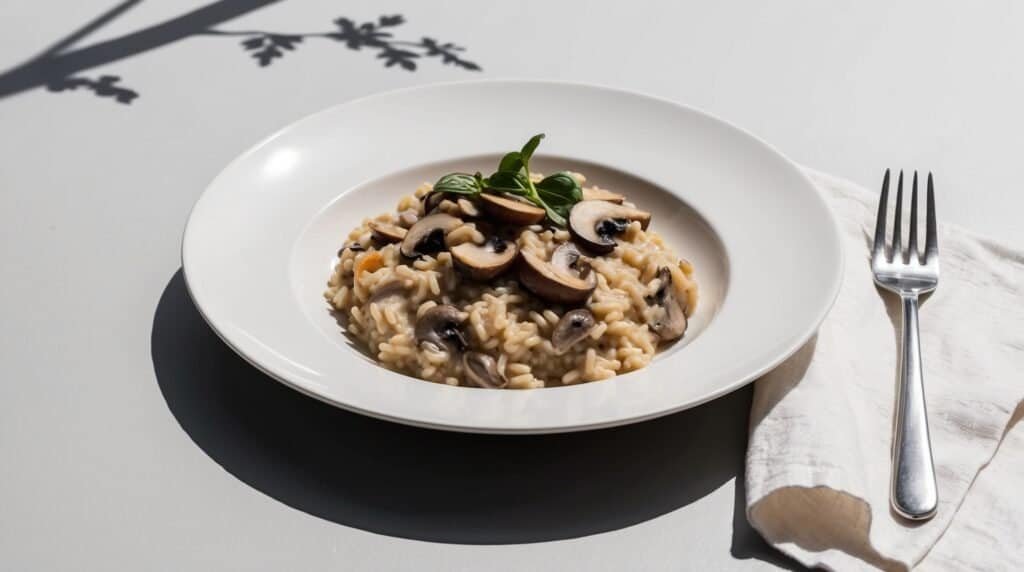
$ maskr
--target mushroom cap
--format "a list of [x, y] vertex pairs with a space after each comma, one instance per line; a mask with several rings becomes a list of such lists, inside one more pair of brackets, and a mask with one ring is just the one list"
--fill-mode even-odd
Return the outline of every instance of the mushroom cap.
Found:
[[442, 201], [446, 198], [446, 193], [432, 190], [428, 192], [422, 197], [423, 207], [423, 212], [428, 215], [437, 208]]
[[661, 267], [655, 277], [660, 281], [657, 291], [652, 295], [647, 297], [648, 305], [654, 309], [652, 316], [653, 321], [648, 324], [649, 328], [653, 331], [664, 341], [674, 340], [682, 336], [686, 331], [688, 324], [684, 305], [680, 304], [675, 294], [671, 273], [667, 267]]
[[501, 222], [518, 226], [526, 226], [538, 223], [544, 219], [546, 212], [541, 208], [520, 200], [485, 192], [480, 194], [480, 203], [485, 213]]
[[589, 265], [583, 266], [583, 273], [579, 269], [579, 253], [571, 243], [564, 243], [571, 246], [561, 245], [553, 254], [551, 262], [546, 262], [531, 252], [521, 251], [520, 256], [519, 281], [529, 290], [541, 298], [553, 303], [570, 304], [578, 304], [584, 302], [596, 287], [596, 276], [589, 271]]
[[368, 225], [376, 238], [384, 242], [390, 243], [402, 241], [408, 233], [406, 229], [396, 225], [379, 221], [371, 221]]
[[450, 249], [453, 260], [458, 268], [475, 280], [483, 281], [492, 279], [507, 270], [515, 261], [518, 250], [514, 242], [506, 241], [496, 236], [492, 236], [482, 245], [478, 245], [471, 242], [462, 243]]
[[428, 344], [437, 349], [446, 349], [450, 355], [456, 354], [465, 350], [468, 344], [461, 328], [465, 316], [455, 307], [448, 304], [442, 304], [429, 309], [420, 316], [415, 325], [414, 333], [417, 344]]
[[582, 188], [583, 201], [595, 200], [611, 202], [618, 204], [622, 204], [624, 200], [624, 196], [614, 192], [596, 187]]
[[466, 379], [473, 384], [479, 387], [495, 389], [500, 389], [506, 387], [508, 383], [507, 378], [498, 371], [496, 360], [489, 355], [477, 352], [466, 352], [462, 358], [462, 363]]
[[427, 254], [432, 254], [446, 249], [445, 236], [463, 223], [459, 218], [443, 213], [436, 213], [425, 217], [417, 221], [407, 232], [402, 242], [401, 249], [402, 254], [409, 258], [415, 258]]
[[553, 330], [551, 338], [552, 345], [559, 354], [564, 352], [587, 336], [596, 323], [595, 318], [589, 309], [579, 308], [570, 311], [563, 315]]
[[602, 200], [584, 200], [575, 204], [570, 212], [569, 223], [570, 232], [587, 248], [597, 253], [606, 253], [612, 251], [616, 245], [615, 236], [623, 232], [631, 221], [639, 221], [642, 228], [646, 230], [652, 215], [648, 212]]

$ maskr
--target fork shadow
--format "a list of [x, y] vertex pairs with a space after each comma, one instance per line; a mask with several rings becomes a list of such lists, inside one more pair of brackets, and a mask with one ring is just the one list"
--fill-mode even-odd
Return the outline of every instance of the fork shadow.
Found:
[[192, 440], [216, 462], [241, 481], [287, 505], [323, 519], [377, 533], [426, 541], [472, 544], [529, 543], [577, 537], [626, 527], [691, 504], [743, 472], [750, 390], [737, 392], [695, 409], [627, 427], [561, 435], [511, 436], [461, 434], [408, 427], [347, 412], [299, 394], [257, 371], [220, 341], [201, 317], [188, 295], [180, 269], [168, 283], [156, 310], [152, 334], [152, 357], [158, 384], [172, 414]]

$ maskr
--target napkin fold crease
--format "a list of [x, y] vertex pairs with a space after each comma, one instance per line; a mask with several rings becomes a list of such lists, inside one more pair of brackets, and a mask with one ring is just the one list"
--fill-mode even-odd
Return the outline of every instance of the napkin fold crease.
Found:
[[[893, 513], [888, 502], [898, 347], [902, 319], [897, 298], [874, 287], [868, 257], [878, 196], [847, 181], [806, 170], [835, 212], [844, 241], [846, 273], [837, 302], [816, 335], [787, 361], [755, 383], [746, 477], [748, 520], [769, 542], [805, 565], [838, 570], [880, 569], [977, 570], [1024, 570], [1024, 500], [1012, 499], [1024, 473], [1024, 424], [1014, 423], [1024, 408], [1024, 384], [1019, 373], [1024, 366], [1024, 253], [949, 225], [939, 224], [941, 277], [937, 291], [922, 302], [920, 324], [927, 404], [940, 498], [938, 515], [926, 523], [908, 523]], [[942, 214], [942, 188], [937, 189], [938, 214]]]

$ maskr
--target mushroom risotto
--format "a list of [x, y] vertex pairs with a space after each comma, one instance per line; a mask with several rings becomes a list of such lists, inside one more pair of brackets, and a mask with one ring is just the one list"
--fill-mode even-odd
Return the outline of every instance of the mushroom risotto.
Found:
[[677, 256], [650, 227], [652, 215], [629, 202], [626, 196], [594, 186], [585, 187], [583, 174], [562, 172], [545, 177], [529, 171], [529, 159], [544, 135], [537, 135], [519, 151], [506, 154], [494, 175], [451, 173], [399, 200], [396, 211], [370, 218], [349, 233], [324, 294], [350, 336], [385, 367], [436, 383], [493, 388], [538, 388], [599, 380], [645, 367], [659, 349], [682, 337], [698, 300], [692, 265]]

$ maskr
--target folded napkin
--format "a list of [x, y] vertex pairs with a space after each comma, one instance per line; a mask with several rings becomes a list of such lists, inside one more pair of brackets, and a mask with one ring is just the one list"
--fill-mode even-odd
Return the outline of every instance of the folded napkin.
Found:
[[[927, 405], [940, 499], [937, 516], [922, 524], [910, 524], [896, 516], [889, 507], [890, 461], [901, 311], [896, 297], [874, 288], [868, 259], [878, 195], [850, 183], [814, 172], [808, 172], [836, 213], [844, 241], [846, 274], [837, 302], [815, 337], [784, 364], [755, 383], [746, 473], [747, 513], [751, 524], [774, 546], [804, 564], [838, 570], [881, 569], [904, 570], [919, 565], [926, 570], [1024, 570], [1024, 423], [1015, 423], [1024, 409], [1024, 254], [952, 226], [939, 224], [941, 277], [937, 291], [921, 305], [920, 322]], [[943, 191], [939, 187], [937, 205], [941, 218]]]

